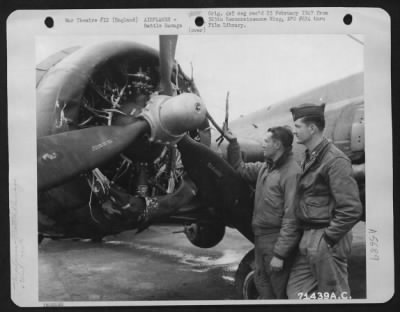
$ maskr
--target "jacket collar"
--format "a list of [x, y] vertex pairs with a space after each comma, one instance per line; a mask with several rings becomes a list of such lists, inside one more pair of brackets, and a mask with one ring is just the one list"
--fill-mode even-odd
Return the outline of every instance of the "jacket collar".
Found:
[[324, 136], [322, 140], [311, 152], [307, 149], [305, 152], [305, 157], [302, 166], [303, 170], [303, 174], [305, 174], [308, 170], [316, 161], [330, 143]]
[[311, 151], [308, 149], [306, 149], [305, 154], [307, 160], [307, 157], [317, 157], [319, 154], [328, 143], [329, 145], [329, 141], [324, 137], [323, 137], [320, 143]]
[[269, 159], [267, 161], [267, 165], [270, 170], [278, 169], [279, 168], [286, 163], [289, 157], [293, 155], [292, 151], [287, 151], [289, 152], [285, 152], [274, 162], [273, 160]]

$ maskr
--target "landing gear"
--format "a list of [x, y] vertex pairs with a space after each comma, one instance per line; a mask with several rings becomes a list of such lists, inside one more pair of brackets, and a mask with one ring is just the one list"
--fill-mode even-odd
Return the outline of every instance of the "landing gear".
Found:
[[241, 299], [257, 299], [259, 295], [254, 282], [255, 262], [254, 249], [251, 249], [245, 256], [240, 263], [237, 271], [235, 277], [235, 286], [237, 293]]
[[92, 236], [91, 238], [91, 242], [94, 243], [101, 243], [103, 241], [103, 237], [105, 236], [100, 235], [98, 236]]
[[225, 232], [225, 225], [221, 223], [193, 223], [184, 227], [184, 232], [190, 242], [194, 245], [201, 248], [210, 248], [215, 246], [221, 241], [224, 236]]

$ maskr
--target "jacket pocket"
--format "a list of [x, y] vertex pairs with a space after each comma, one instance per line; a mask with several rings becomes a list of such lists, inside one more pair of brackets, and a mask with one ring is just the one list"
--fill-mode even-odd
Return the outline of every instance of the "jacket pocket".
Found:
[[330, 198], [326, 196], [313, 196], [311, 197], [306, 197], [304, 200], [302, 209], [304, 216], [307, 221], [328, 222], [330, 221], [330, 212], [331, 210], [329, 206]]
[[321, 207], [325, 206], [327, 207], [329, 203], [330, 199], [328, 196], [307, 196], [305, 199], [305, 203], [310, 206]]

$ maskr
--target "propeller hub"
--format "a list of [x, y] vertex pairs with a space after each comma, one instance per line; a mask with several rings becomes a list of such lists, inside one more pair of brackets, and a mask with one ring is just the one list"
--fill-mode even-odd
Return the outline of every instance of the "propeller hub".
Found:
[[176, 144], [184, 135], [188, 131], [194, 130], [200, 127], [206, 119], [206, 108], [200, 97], [191, 93], [185, 93], [172, 97], [164, 95], [157, 95], [152, 97], [143, 111], [140, 116], [148, 122], [151, 128], [151, 135], [150, 140], [158, 143], [169, 144]]

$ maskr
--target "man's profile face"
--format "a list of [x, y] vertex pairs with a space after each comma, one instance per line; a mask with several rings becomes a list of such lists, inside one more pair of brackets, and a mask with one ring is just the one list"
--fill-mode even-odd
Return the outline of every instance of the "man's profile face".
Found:
[[264, 156], [266, 159], [269, 158], [273, 158], [277, 151], [279, 147], [277, 142], [272, 138], [272, 134], [271, 132], [267, 132], [262, 145], [264, 152]]
[[297, 139], [297, 143], [301, 144], [305, 144], [311, 139], [312, 135], [311, 129], [310, 126], [303, 122], [302, 123], [302, 118], [300, 118], [296, 120], [294, 124], [295, 125], [295, 129], [293, 133]]

